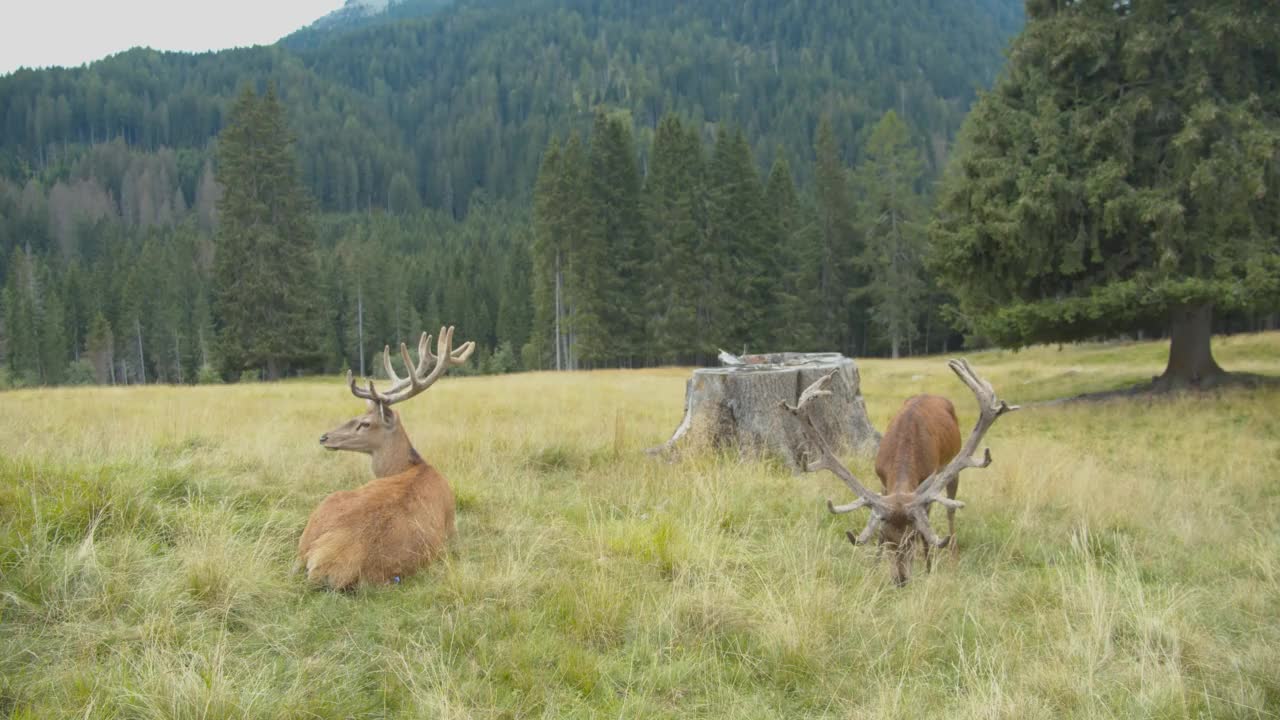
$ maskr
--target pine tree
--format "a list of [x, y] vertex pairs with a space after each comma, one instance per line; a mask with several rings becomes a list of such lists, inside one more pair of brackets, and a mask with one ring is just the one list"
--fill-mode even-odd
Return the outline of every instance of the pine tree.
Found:
[[614, 121], [602, 111], [597, 111], [587, 154], [583, 184], [586, 221], [581, 241], [575, 248], [574, 259], [578, 280], [574, 327], [580, 359], [590, 367], [600, 367], [620, 357], [626, 339], [620, 335], [622, 312], [613, 304], [622, 292], [621, 264], [626, 261], [619, 251], [627, 241], [620, 236], [625, 191], [617, 174], [620, 150], [615, 146]]
[[761, 345], [770, 341], [774, 318], [777, 271], [774, 266], [764, 205], [763, 191], [749, 145], [741, 129], [730, 130], [722, 127], [718, 135], [709, 170], [708, 187], [708, 234], [711, 238], [713, 266], [719, 270], [716, 279], [717, 320], [710, 326], [716, 331], [719, 340], [735, 348], [747, 345], [748, 349], [765, 350]]
[[88, 327], [93, 306], [86, 295], [84, 272], [78, 261], [72, 261], [62, 273], [61, 294], [63, 299], [66, 329], [66, 341], [73, 359], [78, 359]]
[[639, 175], [635, 160], [634, 142], [629, 126], [622, 118], [598, 113], [591, 140], [588, 188], [592, 214], [587, 241], [581, 255], [596, 293], [591, 302], [600, 318], [600, 335], [588, 334], [583, 336], [583, 358], [598, 364], [617, 361], [629, 363], [649, 352], [643, 333], [645, 322], [643, 301], [649, 247], [644, 232]]
[[530, 342], [531, 359], [536, 359], [539, 368], [546, 362], [557, 370], [565, 369], [564, 345], [565, 323], [565, 256], [563, 219], [565, 199], [561, 191], [562, 183], [561, 152], [558, 139], [553, 138], [545, 152], [534, 191], [533, 286], [533, 330]]
[[889, 337], [892, 358], [899, 358], [902, 344], [916, 337], [918, 318], [924, 311], [924, 302], [928, 289], [923, 270], [925, 204], [915, 189], [924, 170], [919, 154], [912, 145], [907, 125], [891, 110], [884, 115], [868, 137], [865, 148], [865, 159], [858, 173], [864, 208], [861, 215], [865, 220], [864, 246], [859, 261], [869, 280], [861, 294], [871, 301], [871, 318]]
[[1011, 49], [1009, 66], [994, 88], [977, 103], [963, 130], [964, 150], [952, 163], [933, 236], [933, 268], [959, 297], [961, 311], [976, 331], [1006, 346], [1101, 337], [1167, 322], [1172, 337], [1168, 365], [1157, 387], [1212, 383], [1221, 373], [1209, 346], [1215, 310], [1275, 308], [1280, 301], [1280, 93], [1275, 80], [1280, 61], [1280, 4], [1175, 0], [1067, 3], [1037, 0], [1028, 3], [1028, 24]]
[[217, 178], [225, 190], [218, 206], [219, 219], [216, 269], [217, 301], [215, 318], [219, 326], [218, 347], [223, 371], [235, 373], [248, 369], [260, 369], [268, 379], [276, 379], [292, 371], [317, 367], [323, 358], [320, 308], [314, 251], [314, 231], [310, 224], [308, 199], [299, 183], [283, 109], [271, 87], [259, 98], [247, 87], [234, 105], [219, 140]]
[[[145, 384], [148, 380], [148, 359], [143, 334], [143, 319], [146, 314], [146, 282], [136, 266], [127, 273], [118, 294], [119, 300], [119, 317], [115, 326], [120, 330], [116, 339], [120, 350], [115, 357], [123, 365], [118, 379], [125, 384]], [[149, 377], [154, 378], [154, 373]]]
[[498, 347], [505, 344], [514, 361], [516, 352], [524, 346], [532, 331], [533, 313], [529, 301], [531, 291], [530, 280], [532, 265], [525, 239], [519, 238], [513, 244], [503, 264], [502, 281], [498, 295], [498, 304], [496, 322], [496, 335]]
[[857, 287], [848, 267], [857, 253], [853, 237], [853, 213], [848, 191], [847, 175], [828, 115], [823, 115], [818, 125], [815, 143], [815, 187], [818, 213], [817, 224], [821, 252], [819, 262], [818, 284], [820, 305], [823, 310], [821, 336], [836, 342], [840, 351], [850, 351], [854, 346], [853, 309], [848, 301], [849, 292]]
[[405, 173], [401, 170], [392, 177], [387, 193], [387, 208], [391, 213], [404, 214], [415, 212], [420, 208], [421, 203], [417, 191]]
[[193, 336], [193, 354], [196, 364], [196, 369], [202, 371], [213, 367], [213, 346], [216, 335], [213, 323], [211, 306], [208, 295], [204, 288], [200, 288], [197, 293], [193, 304], [191, 325]]
[[85, 347], [85, 353], [93, 368], [96, 383], [102, 385], [113, 384], [114, 374], [114, 337], [109, 323], [102, 312], [98, 312], [93, 318], [90, 324]]
[[63, 382], [67, 366], [71, 359], [70, 346], [67, 333], [65, 311], [59, 288], [45, 264], [41, 263], [38, 270], [42, 280], [39, 285], [40, 290], [38, 320], [40, 366], [42, 383], [53, 385]]
[[789, 166], [780, 151], [768, 177], [765, 194], [765, 207], [769, 223], [770, 245], [775, 248], [776, 268], [779, 278], [776, 294], [777, 312], [774, 329], [775, 341], [780, 349], [791, 351], [820, 351], [822, 342], [818, 326], [822, 315], [819, 292], [820, 252], [816, 228], [812, 222], [808, 222], [795, 188]]
[[571, 337], [570, 368], [576, 368], [580, 362], [590, 367], [604, 365], [616, 355], [609, 333], [608, 323], [609, 299], [615, 295], [614, 282], [617, 276], [610, 266], [608, 228], [603, 207], [604, 188], [597, 188], [597, 183], [602, 183], [608, 119], [598, 113], [587, 153], [581, 153], [572, 136], [562, 162], [562, 172], [566, 198], [565, 228], [569, 232], [570, 324]]
[[661, 119], [654, 136], [649, 173], [645, 190], [645, 215], [653, 250], [650, 282], [642, 297], [651, 318], [648, 335], [661, 361], [694, 361], [699, 349], [697, 288], [703, 280], [697, 261], [702, 232], [698, 217], [701, 200], [702, 153], [701, 144], [691, 129], [687, 129], [677, 116], [670, 114]]
[[33, 385], [42, 382], [41, 351], [39, 313], [37, 298], [38, 288], [34, 265], [30, 254], [19, 248], [15, 248], [8, 264], [8, 275], [3, 294], [4, 325], [6, 336], [6, 357], [9, 368], [16, 381], [22, 384]]

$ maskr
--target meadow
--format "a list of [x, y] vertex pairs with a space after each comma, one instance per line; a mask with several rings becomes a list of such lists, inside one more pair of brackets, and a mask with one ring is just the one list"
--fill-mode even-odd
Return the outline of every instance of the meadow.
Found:
[[[1032, 406], [1001, 419], [987, 436], [995, 464], [960, 476], [959, 555], [897, 590], [871, 549], [850, 547], [843, 530], [864, 525], [865, 513], [832, 517], [823, 501], [852, 499], [830, 474], [792, 474], [779, 464], [704, 453], [669, 463], [645, 457], [680, 421], [686, 369], [448, 378], [401, 409], [418, 450], [450, 479], [458, 498], [458, 534], [445, 559], [399, 585], [340, 594], [311, 589], [292, 569], [297, 540], [309, 512], [327, 493], [365, 483], [371, 471], [364, 456], [324, 453], [317, 436], [363, 408], [337, 378], [262, 385], [25, 390], [0, 396], [0, 714], [15, 718], [494, 718], [499, 717], [1280, 718], [1280, 389], [1230, 389], [1210, 394]], [[966, 355], [1005, 400], [1024, 404], [1132, 384], [1162, 370], [1166, 343], [1109, 343]], [[938, 358], [858, 361], [872, 420], [881, 431], [903, 398], [924, 390], [954, 399], [966, 434], [976, 413], [972, 396]], [[1280, 375], [1280, 333], [1217, 338], [1216, 357], [1229, 370]], [[850, 468], [875, 487], [870, 457], [848, 457]]]

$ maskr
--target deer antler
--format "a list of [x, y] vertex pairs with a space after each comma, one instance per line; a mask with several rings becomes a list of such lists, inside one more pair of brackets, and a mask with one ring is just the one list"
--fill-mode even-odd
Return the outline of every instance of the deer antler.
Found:
[[860, 499], [848, 505], [837, 507], [828, 501], [828, 509], [834, 513], [846, 513], [865, 506], [872, 508], [866, 529], [857, 537], [849, 533], [849, 538], [855, 545], [864, 543], [869, 539], [888, 513], [889, 508], [882, 496], [868, 489], [846, 468], [835, 457], [807, 411], [808, 405], [814, 398], [830, 395], [831, 391], [823, 389], [836, 373], [834, 370], [814, 382], [803, 391], [795, 407], [785, 402], [780, 404], [799, 419], [802, 430], [811, 448], [819, 454], [818, 460], [808, 463], [805, 469], [811, 473], [824, 469], [836, 474]]
[[1001, 415], [1020, 409], [1017, 405], [1011, 406], [998, 398], [991, 384], [979, 377], [965, 359], [948, 361], [948, 365], [973, 392], [978, 402], [980, 414], [973, 430], [957, 455], [947, 465], [924, 480], [915, 492], [915, 499], [910, 503], [913, 508], [925, 509], [931, 502], [939, 502], [948, 507], [958, 508], [963, 507], [963, 503], [940, 497], [943, 488], [958, 476], [961, 471], [968, 468], [986, 468], [992, 460], [989, 448], [985, 448], [981, 461], [974, 456], [978, 445], [991, 426]]
[[389, 346], [384, 347], [383, 359], [384, 368], [393, 385], [384, 393], [377, 391], [372, 380], [368, 381], [367, 390], [358, 386], [352, 373], [348, 371], [347, 382], [353, 395], [388, 406], [401, 402], [415, 396], [428, 388], [451, 367], [465, 363], [475, 349], [475, 341], [468, 341], [456, 350], [452, 349], [454, 326], [441, 327], [438, 339], [436, 353], [430, 351], [431, 336], [426, 333], [421, 334], [418, 349], [419, 359], [416, 365], [412, 362], [408, 348], [404, 343], [400, 343], [400, 353], [408, 373], [407, 378], [399, 378], [391, 363]]

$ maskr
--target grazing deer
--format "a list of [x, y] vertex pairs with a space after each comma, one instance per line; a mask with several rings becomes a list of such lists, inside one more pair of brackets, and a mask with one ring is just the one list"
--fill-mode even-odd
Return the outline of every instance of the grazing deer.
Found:
[[362, 390], [348, 371], [347, 382], [352, 394], [367, 401], [367, 412], [319, 437], [324, 448], [369, 453], [376, 479], [354, 490], [331, 493], [313, 512], [299, 542], [299, 564], [305, 568], [309, 580], [342, 590], [359, 583], [387, 583], [405, 577], [438, 555], [454, 530], [454, 496], [444, 477], [418, 454], [410, 442], [398, 415], [391, 406], [424, 392], [451, 367], [465, 363], [474, 349], [474, 341], [452, 351], [453, 327], [441, 328], [435, 355], [429, 349], [431, 337], [424, 333], [419, 342], [419, 360], [415, 367], [403, 342], [399, 348], [409, 377], [399, 378], [393, 369], [387, 349], [383, 353], [384, 367], [393, 385], [384, 393], [376, 390], [372, 381]]
[[[921, 395], [909, 398], [891, 422], [883, 438], [876, 459], [876, 470], [885, 491], [880, 495], [868, 489], [837, 460], [805, 410], [812, 400], [831, 393], [823, 388], [832, 375], [820, 378], [803, 391], [796, 406], [784, 405], [799, 418], [806, 438], [819, 458], [806, 467], [810, 472], [825, 469], [839, 477], [859, 498], [852, 503], [838, 507], [827, 501], [831, 513], [847, 513], [866, 506], [872, 511], [864, 531], [855, 537], [851, 531], [845, 533], [854, 546], [866, 543], [879, 528], [881, 543], [890, 549], [892, 574], [895, 584], [902, 586], [910, 579], [915, 537], [919, 537], [925, 553], [926, 569], [930, 567], [929, 548], [946, 548], [954, 538], [954, 512], [965, 505], [955, 499], [960, 471], [972, 467], [987, 467], [992, 459], [988, 448], [980, 461], [973, 455], [988, 429], [1000, 415], [1018, 409], [998, 399], [991, 385], [977, 376], [965, 360], [952, 360], [947, 364], [974, 393], [980, 408], [980, 416], [968, 440], [961, 447], [959, 424], [951, 401], [936, 395]], [[939, 539], [930, 526], [928, 511], [935, 501], [947, 508], [948, 536]], [[947, 498], [939, 496], [945, 487]]]

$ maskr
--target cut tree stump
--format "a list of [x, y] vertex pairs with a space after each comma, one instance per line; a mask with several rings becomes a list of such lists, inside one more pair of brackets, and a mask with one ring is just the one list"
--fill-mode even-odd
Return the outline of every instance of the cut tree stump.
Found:
[[812, 411], [815, 424], [835, 451], [874, 452], [881, 437], [869, 421], [860, 391], [860, 380], [855, 361], [838, 353], [772, 353], [737, 357], [721, 352], [723, 367], [696, 369], [686, 386], [685, 416], [669, 441], [648, 451], [652, 454], [668, 454], [684, 447], [735, 448], [745, 456], [777, 456], [795, 470], [804, 470], [806, 440], [797, 420], [781, 406], [783, 402], [795, 404], [803, 390], [823, 375], [837, 371], [828, 388], [833, 394]]

